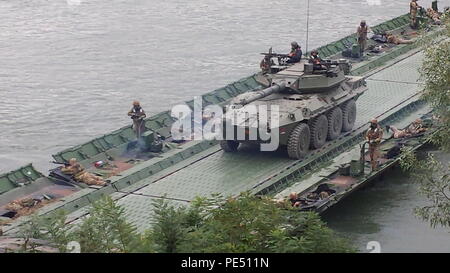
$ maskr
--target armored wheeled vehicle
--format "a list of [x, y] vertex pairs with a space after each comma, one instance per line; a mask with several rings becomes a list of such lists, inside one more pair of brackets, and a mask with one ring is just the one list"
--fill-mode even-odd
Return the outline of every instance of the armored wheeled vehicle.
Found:
[[[311, 63], [307, 60], [302, 59], [299, 63], [287, 66], [271, 66], [268, 72], [260, 76], [258, 81], [267, 88], [247, 92], [236, 97], [225, 107], [222, 123], [222, 134], [221, 147], [225, 152], [236, 152], [240, 144], [248, 142], [260, 144], [270, 142], [277, 132], [278, 144], [286, 147], [289, 157], [295, 159], [302, 159], [310, 149], [317, 149], [323, 146], [327, 140], [334, 140], [343, 132], [349, 131], [353, 128], [356, 118], [356, 99], [368, 89], [365, 81], [362, 77], [348, 76], [352, 65], [346, 60], [323, 60], [319, 63]], [[271, 134], [271, 138], [267, 138], [260, 133], [265, 131]], [[276, 113], [272, 106], [278, 106]], [[274, 123], [274, 118], [279, 119]], [[262, 125], [265, 129], [261, 130]]]

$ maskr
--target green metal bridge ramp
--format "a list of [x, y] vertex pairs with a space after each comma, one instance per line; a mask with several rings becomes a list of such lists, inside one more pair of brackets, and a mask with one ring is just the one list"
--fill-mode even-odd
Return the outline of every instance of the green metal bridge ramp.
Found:
[[151, 184], [136, 192], [136, 193], [149, 194], [160, 196], [168, 195], [168, 197], [186, 200], [191, 200], [197, 196], [206, 196], [215, 193], [220, 193], [226, 196], [235, 194], [247, 190], [257, 181], [275, 172], [291, 160], [284, 157], [280, 157], [276, 158], [273, 153], [259, 153], [256, 158], [254, 153], [247, 153], [243, 152], [235, 154], [230, 154], [219, 151], [205, 159], [197, 162], [187, 168], [181, 170], [155, 183]]
[[13, 189], [22, 185], [28, 184], [33, 182], [40, 178], [46, 177], [34, 168], [31, 163], [27, 165], [20, 168], [0, 175], [0, 195], [3, 193]]
[[[323, 180], [323, 177], [330, 175], [335, 172], [344, 163], [348, 163], [352, 160], [359, 160], [360, 154], [360, 149], [359, 145], [355, 145], [354, 147], [332, 159], [328, 164], [320, 169], [309, 175], [296, 182], [275, 194], [275, 198], [284, 198], [289, 195], [290, 192], [295, 192], [300, 193], [309, 190], [311, 190], [317, 186], [317, 184]], [[423, 104], [407, 115], [402, 118], [391, 123], [391, 125], [395, 126], [398, 128], [404, 128], [416, 119], [421, 117], [430, 112], [431, 108], [425, 104]], [[392, 133], [385, 133], [383, 137], [386, 140]], [[360, 142], [361, 143], [365, 141], [362, 138]]]
[[[212, 193], [221, 193], [225, 195], [234, 194], [254, 188], [260, 181], [268, 178], [293, 164], [293, 161], [281, 156], [268, 153], [252, 154], [241, 153], [237, 154], [225, 154], [216, 146], [207, 149], [193, 150], [192, 157], [178, 162], [172, 165], [168, 164], [166, 169], [157, 174], [141, 180], [143, 169], [136, 172], [133, 183], [126, 183], [129, 177], [119, 176], [113, 184], [121, 186], [116, 189], [125, 192], [136, 191], [131, 194], [121, 196], [118, 203], [125, 207], [130, 221], [137, 223], [141, 220], [137, 211], [144, 210], [145, 205], [140, 205], [138, 200], [146, 200], [153, 196], [160, 196], [166, 194], [168, 198], [184, 199], [188, 201], [198, 195], [208, 195]], [[418, 85], [398, 82], [370, 80], [399, 72], [398, 76], [408, 82], [413, 82], [417, 80], [417, 73], [410, 73], [418, 68], [422, 55], [418, 53], [376, 73], [368, 78], [369, 89], [357, 102], [359, 109], [364, 109], [364, 112], [358, 115], [356, 126], [360, 126], [366, 124], [368, 120], [393, 107], [418, 91]], [[100, 196], [100, 192], [94, 191], [63, 206], [69, 211], [75, 211], [74, 214], [79, 214], [79, 209], [95, 199], [93, 195]], [[112, 192], [110, 189], [104, 193], [114, 196], [122, 194]], [[206, 159], [198, 160], [202, 157], [212, 152], [216, 152]], [[148, 195], [136, 198], [139, 194]], [[148, 162], [143, 162], [142, 168]]]
[[423, 54], [418, 52], [416, 55], [406, 59], [396, 64], [396, 68], [394, 69], [387, 68], [369, 77], [367, 80], [372, 81], [387, 81], [402, 82], [406, 83], [415, 84], [420, 83], [420, 75], [419, 68], [416, 64], [418, 61], [418, 59], [422, 60]]
[[[126, 126], [88, 142], [65, 150], [53, 155], [53, 157], [56, 161], [65, 162], [72, 158], [76, 158], [83, 164], [94, 162], [95, 160], [99, 160], [107, 158], [106, 152], [121, 147], [123, 148], [128, 142], [135, 139], [135, 135], [131, 127], [132, 126]], [[245, 78], [224, 87], [203, 95], [204, 106], [211, 104], [222, 103], [237, 95], [256, 88], [261, 87], [254, 78], [254, 74], [252, 76]], [[170, 114], [170, 111], [165, 111], [145, 119], [145, 125], [147, 129], [157, 132], [166, 137], [170, 136], [170, 128], [174, 121]], [[192, 108], [193, 106], [193, 101], [189, 101], [185, 103]]]
[[[134, 193], [139, 194], [161, 196], [165, 195], [170, 198], [191, 200], [196, 196], [209, 195], [213, 193], [220, 193], [226, 196], [239, 193], [253, 188], [257, 182], [276, 174], [282, 169], [291, 165], [294, 161], [281, 156], [275, 153], [242, 153], [230, 154], [219, 151], [210, 156], [159, 180], [155, 182], [150, 177], [138, 183], [141, 188]], [[419, 53], [379, 72], [368, 78], [369, 90], [357, 101], [359, 112], [355, 127], [363, 126], [372, 118], [393, 108], [407, 98], [417, 93], [420, 88], [416, 85], [394, 82], [370, 81], [371, 78], [383, 77], [383, 75], [393, 75], [397, 74], [409, 82], [416, 82], [418, 73], [410, 73], [419, 66], [423, 54]], [[133, 194], [121, 198], [119, 203], [127, 207], [130, 211], [134, 211], [133, 204], [140, 202], [133, 199], [137, 196]], [[137, 187], [123, 188], [123, 192], [135, 191]], [[130, 220], [138, 221], [131, 216]], [[146, 183], [150, 184], [142, 187]], [[207, 154], [208, 150], [203, 153]]]
[[[339, 40], [318, 48], [319, 55], [323, 57], [329, 57], [338, 54], [348, 46], [357, 43], [357, 39], [356, 34], [352, 34]], [[399, 28], [403, 27], [407, 27], [409, 23], [409, 14], [403, 15], [375, 26], [370, 28], [375, 32], [390, 31]]]
[[[129, 173], [133, 176], [132, 183], [127, 182], [128, 177], [120, 176], [114, 178], [113, 185], [118, 190], [124, 191], [143, 190], [147, 187], [145, 183], [150, 183], [157, 184], [175, 174], [170, 174], [166, 177], [161, 176], [171, 170], [182, 171], [189, 170], [191, 166], [181, 170], [179, 166], [186, 166], [187, 163], [192, 162], [196, 164], [201, 162], [194, 162], [198, 155], [208, 154], [209, 152], [219, 150], [218, 146], [213, 147], [204, 145], [200, 142], [202, 144], [194, 145], [202, 147], [201, 149], [191, 147], [185, 150], [185, 144], [178, 154], [181, 155], [181, 160], [169, 160], [164, 157], [164, 164], [165, 170], [161, 169], [157, 176], [149, 177], [142, 180], [147, 170], [144, 168], [139, 170], [135, 169]], [[365, 124], [369, 119], [373, 117], [373, 113], [377, 112], [378, 104], [386, 107], [386, 101], [393, 107], [395, 101], [401, 102], [402, 98], [406, 98], [409, 91], [413, 93], [418, 90], [415, 84], [399, 82], [391, 82], [386, 86], [382, 86], [387, 83], [384, 81], [378, 81], [378, 78], [374, 77], [368, 80], [369, 88], [374, 89], [378, 89], [378, 93], [373, 95], [372, 99], [364, 99], [368, 92], [360, 98], [358, 107], [376, 111], [372, 113], [365, 113], [367, 117], [362, 118], [361, 124]], [[75, 156], [66, 155], [67, 159], [71, 157], [85, 158], [91, 157], [84, 162], [91, 161], [95, 158], [103, 159], [109, 154], [113, 154], [120, 151], [120, 147], [124, 147], [130, 136], [128, 133], [123, 133], [122, 129], [127, 128], [131, 130], [129, 125], [110, 134], [97, 139], [93, 141], [94, 148], [87, 146], [83, 149], [96, 149], [105, 151], [92, 156], [91, 151], [79, 151], [75, 148], [81, 147], [85, 144], [66, 150]], [[354, 66], [355, 70], [358, 74], [365, 73], [367, 69], [371, 69], [381, 66], [392, 65], [396, 63], [400, 64], [407, 63], [405, 65], [406, 69], [410, 65], [406, 62], [414, 57], [409, 57], [415, 52], [408, 52], [407, 56], [408, 60], [399, 61], [403, 56], [396, 58], [395, 57], [413, 49], [411, 48], [400, 46], [392, 49], [388, 54], [369, 58], [370, 59]], [[109, 185], [103, 189], [97, 190], [93, 190], [80, 197], [70, 201], [66, 204], [61, 204], [70, 212], [76, 211], [72, 214], [79, 214], [81, 208], [93, 201], [102, 194], [110, 194], [115, 197], [121, 193], [115, 193]], [[254, 75], [207, 94], [220, 93], [219, 101], [229, 96], [234, 96], [241, 93], [258, 87], [258, 83], [255, 80]], [[282, 169], [288, 168], [292, 165], [291, 160], [284, 162], [285, 158], [274, 156], [272, 163]], [[149, 126], [158, 127], [168, 121], [161, 121], [158, 117], [155, 123], [149, 123]], [[381, 75], [378, 73], [391, 73], [390, 68], [380, 68], [378, 72], [372, 76]], [[220, 192], [220, 185], [216, 185], [218, 189], [208, 188], [206, 192]], [[400, 76], [405, 76], [405, 82], [409, 82], [409, 75], [400, 71]], [[120, 200], [125, 200], [136, 194], [122, 195]], [[246, 188], [251, 189], [256, 185], [246, 185], [235, 188]], [[206, 98], [203, 103], [209, 104], [214, 99]], [[279, 174], [279, 170], [273, 170], [266, 178], [273, 174]], [[242, 173], [246, 173], [249, 169], [242, 166]], [[257, 185], [259, 181], [255, 181], [260, 177], [256, 177], [252, 181]], [[124, 142], [115, 146], [113, 142], [120, 142]], [[202, 173], [199, 172], [199, 179], [202, 180]], [[157, 181], [152, 181], [155, 177], [159, 177]], [[161, 113], [163, 117], [167, 118], [167, 115]], [[215, 156], [223, 153], [219, 152], [213, 155]], [[190, 181], [196, 181], [192, 176]], [[369, 109], [375, 105], [375, 109]], [[119, 201], [125, 204], [127, 201]], [[385, 92], [390, 89], [392, 92]], [[261, 172], [261, 177], [265, 175]], [[214, 177], [212, 173], [210, 179]], [[363, 104], [366, 100], [366, 105]], [[208, 173], [208, 170], [203, 171]], [[154, 117], [150, 117], [148, 120]]]

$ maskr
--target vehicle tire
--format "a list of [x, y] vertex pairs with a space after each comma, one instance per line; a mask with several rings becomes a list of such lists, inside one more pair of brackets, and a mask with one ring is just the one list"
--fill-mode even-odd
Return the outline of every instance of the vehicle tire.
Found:
[[356, 120], [356, 116], [357, 112], [356, 108], [356, 104], [354, 100], [351, 100], [343, 104], [341, 108], [343, 115], [343, 120], [342, 131], [346, 132], [352, 130], [353, 127]]
[[226, 152], [236, 152], [238, 148], [240, 143], [236, 141], [226, 140], [222, 140], [220, 143], [221, 148]]
[[310, 144], [310, 130], [308, 125], [304, 123], [299, 123], [290, 134], [287, 145], [287, 149], [289, 157], [293, 159], [301, 159], [308, 153]]
[[328, 132], [328, 121], [325, 115], [321, 115], [311, 120], [310, 124], [311, 136], [311, 148], [313, 149], [317, 149], [321, 147], [325, 144], [327, 138]]
[[332, 140], [336, 139], [341, 133], [343, 124], [342, 114], [343, 115], [341, 108], [337, 107], [333, 109], [327, 114], [328, 124], [328, 133], [327, 138], [328, 140]]

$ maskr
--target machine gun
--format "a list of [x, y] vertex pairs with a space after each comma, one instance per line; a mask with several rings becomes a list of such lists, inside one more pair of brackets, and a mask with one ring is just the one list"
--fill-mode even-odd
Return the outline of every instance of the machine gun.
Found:
[[[340, 67], [341, 70], [343, 70], [345, 75], [347, 75], [350, 73], [351, 67], [352, 67], [350, 62], [349, 62], [344, 59], [335, 60], [325, 59], [326, 60], [321, 60], [320, 64], [325, 66], [327, 69], [328, 70], [332, 69], [332, 66], [336, 67]], [[332, 73], [333, 73], [333, 71], [329, 71]]]
[[284, 54], [274, 53], [271, 46], [268, 52], [269, 53], [262, 53], [260, 54], [265, 56], [264, 59], [266, 59], [266, 58], [270, 60], [273, 58], [277, 58], [278, 60], [278, 64], [283, 66], [287, 65], [287, 59], [288, 61], [290, 57], [289, 54]]
[[290, 58], [289, 54], [284, 54], [274, 53], [268, 52], [270, 53], [261, 53], [261, 55], [267, 56], [269, 58], [276, 58], [274, 57], [281, 58]]
[[70, 164], [67, 162], [62, 162], [56, 161], [52, 161], [50, 162], [55, 164], [67, 166]]

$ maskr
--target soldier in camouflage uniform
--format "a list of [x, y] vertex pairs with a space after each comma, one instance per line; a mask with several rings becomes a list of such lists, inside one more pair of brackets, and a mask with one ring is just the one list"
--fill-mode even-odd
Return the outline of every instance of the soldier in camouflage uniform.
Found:
[[410, 16], [411, 22], [410, 24], [413, 29], [417, 28], [417, 13], [419, 8], [422, 8], [418, 5], [417, 0], [412, 0], [410, 3]]
[[128, 112], [128, 116], [130, 116], [133, 121], [133, 130], [135, 131], [137, 138], [140, 138], [141, 134], [145, 131], [145, 124], [144, 119], [146, 116], [145, 112], [141, 107], [139, 101], [134, 101], [133, 104], [133, 108]]
[[378, 165], [379, 150], [379, 146], [383, 136], [383, 131], [379, 125], [377, 120], [373, 118], [370, 122], [370, 127], [368, 131], [366, 133], [366, 139], [369, 144], [369, 151], [372, 170], [373, 171], [377, 169]]
[[291, 44], [291, 50], [289, 54], [288, 53], [289, 58], [287, 61], [287, 63], [295, 63], [300, 62], [303, 54], [302, 53], [301, 47], [299, 45], [296, 41], [293, 41]]
[[260, 67], [262, 71], [264, 74], [272, 72], [271, 71], [271, 66], [275, 65], [274, 64], [274, 63], [271, 59], [269, 55], [268, 55], [264, 57], [260, 63]]
[[89, 185], [98, 185], [102, 186], [106, 184], [106, 182], [100, 177], [90, 173], [84, 170], [80, 163], [78, 163], [76, 158], [71, 158], [69, 161], [69, 165], [62, 168], [61, 171], [65, 174], [67, 174], [73, 176], [74, 180]]
[[397, 36], [390, 33], [388, 33], [387, 32], [386, 37], [388, 43], [398, 44], [410, 44], [414, 43], [415, 40], [408, 40], [401, 38], [397, 37]]
[[404, 130], [400, 130], [398, 129], [394, 126], [386, 126], [387, 131], [391, 130], [393, 133], [393, 137], [396, 138], [400, 138], [409, 137], [425, 132], [426, 130], [427, 129], [423, 127], [423, 125], [421, 118], [417, 119], [405, 129]]
[[365, 20], [364, 20], [360, 22], [360, 26], [358, 26], [357, 31], [358, 43], [360, 47], [360, 53], [363, 54], [367, 44], [367, 39], [368, 33], [370, 30]]
[[439, 25], [441, 24], [440, 15], [439, 13], [431, 8], [428, 8], [426, 12], [426, 15], [433, 20], [434, 24]]

